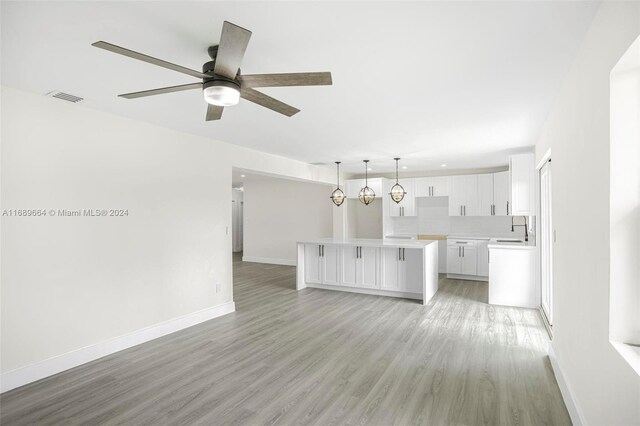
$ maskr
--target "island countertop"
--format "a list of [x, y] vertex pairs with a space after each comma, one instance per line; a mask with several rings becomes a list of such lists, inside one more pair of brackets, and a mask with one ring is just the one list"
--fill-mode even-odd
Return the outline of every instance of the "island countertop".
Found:
[[395, 240], [373, 239], [347, 239], [325, 238], [320, 239], [315, 239], [300, 241], [297, 243], [302, 244], [314, 244], [337, 245], [355, 246], [378, 247], [403, 248], [414, 248], [421, 249], [430, 244], [437, 243], [437, 240]]

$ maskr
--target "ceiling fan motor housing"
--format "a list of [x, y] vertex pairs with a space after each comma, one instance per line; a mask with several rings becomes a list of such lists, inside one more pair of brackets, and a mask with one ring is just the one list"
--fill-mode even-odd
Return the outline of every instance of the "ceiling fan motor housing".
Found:
[[[202, 70], [203, 73], [211, 75], [211, 78], [207, 78], [203, 79], [203, 84], [209, 82], [213, 80], [219, 81], [220, 80], [227, 81], [233, 83], [235, 83], [239, 89], [240, 83], [237, 78], [235, 79], [230, 79], [214, 73], [215, 65], [215, 58], [214, 60], [203, 63]], [[237, 75], [240, 75], [240, 70], [239, 68]]]

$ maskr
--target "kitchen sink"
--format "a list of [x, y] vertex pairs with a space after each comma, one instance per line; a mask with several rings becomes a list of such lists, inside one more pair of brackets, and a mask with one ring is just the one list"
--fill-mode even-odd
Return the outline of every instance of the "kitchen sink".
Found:
[[503, 243], [521, 243], [525, 242], [523, 240], [507, 239], [497, 239], [496, 242]]

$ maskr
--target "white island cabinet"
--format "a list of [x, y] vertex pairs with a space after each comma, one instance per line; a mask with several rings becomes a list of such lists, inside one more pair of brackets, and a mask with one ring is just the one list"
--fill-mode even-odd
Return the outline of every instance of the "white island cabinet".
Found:
[[309, 287], [370, 294], [418, 299], [425, 305], [438, 290], [438, 242], [427, 240], [395, 241], [372, 239], [322, 239], [298, 243], [297, 281], [296, 285], [297, 291]]

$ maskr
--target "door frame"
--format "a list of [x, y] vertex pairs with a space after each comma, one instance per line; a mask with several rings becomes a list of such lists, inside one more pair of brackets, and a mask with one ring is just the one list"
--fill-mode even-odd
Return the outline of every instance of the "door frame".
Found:
[[[537, 185], [538, 204], [537, 211], [539, 220], [537, 236], [537, 244], [539, 248], [539, 260], [538, 271], [539, 281], [540, 311], [551, 336], [553, 321], [553, 249], [554, 237], [553, 218], [552, 185], [551, 150], [549, 149], [545, 154], [537, 166], [537, 177], [536, 181]], [[543, 290], [545, 281], [545, 272], [549, 281], [549, 303], [547, 308], [543, 295]], [[548, 208], [543, 212], [543, 198], [545, 198], [545, 190], [548, 191], [546, 198], [548, 202], [544, 204]], [[548, 174], [546, 187], [542, 185], [543, 174]], [[549, 224], [544, 228], [543, 223]], [[549, 244], [548, 245], [545, 251], [545, 244]], [[542, 217], [544, 213], [546, 220]]]

